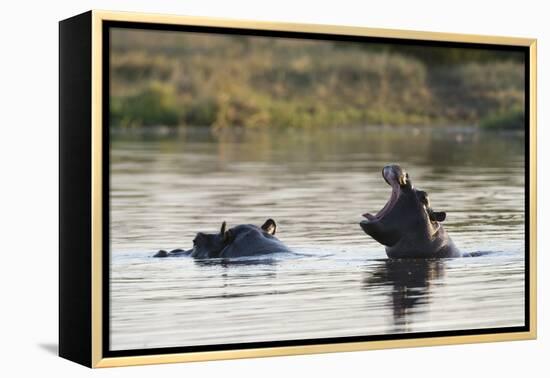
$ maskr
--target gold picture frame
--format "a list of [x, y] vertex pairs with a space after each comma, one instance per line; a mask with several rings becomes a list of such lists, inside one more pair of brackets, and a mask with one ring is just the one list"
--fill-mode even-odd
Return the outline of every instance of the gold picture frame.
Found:
[[[456, 344], [535, 339], [537, 334], [536, 317], [536, 221], [537, 188], [536, 173], [536, 64], [537, 44], [536, 39], [371, 28], [327, 25], [282, 23], [138, 13], [115, 12], [94, 10], [60, 23], [60, 76], [61, 180], [61, 196], [60, 265], [60, 355], [90, 367], [106, 367], [275, 356]], [[104, 357], [103, 328], [104, 323], [103, 308], [105, 299], [103, 250], [104, 204], [102, 175], [106, 167], [102, 160], [104, 136], [102, 132], [105, 119], [103, 101], [106, 92], [103, 83], [104, 26], [106, 22], [118, 22], [209, 27], [325, 34], [409, 40], [512, 46], [528, 48], [528, 85], [529, 107], [525, 109], [529, 127], [529, 194], [529, 249], [528, 254], [529, 290], [526, 294], [528, 303], [529, 329], [522, 332], [464, 335], [356, 342], [194, 352], [111, 357]], [[68, 155], [64, 155], [65, 143], [80, 137], [83, 143], [89, 143], [89, 160], [72, 167], [63, 165]], [[80, 216], [91, 217], [80, 226], [70, 221], [76, 216], [67, 209], [89, 193], [89, 200], [84, 205], [89, 210]], [[65, 180], [77, 171], [89, 178], [82, 182], [82, 188], [90, 185], [88, 192], [71, 192], [72, 188]], [[89, 71], [89, 77], [82, 78], [82, 73], [70, 73], [69, 63], [81, 59]], [[76, 79], [80, 84], [78, 91], [90, 96], [83, 98], [67, 93]], [[68, 233], [85, 233], [88, 238], [64, 242]], [[74, 130], [74, 121], [89, 121], [89, 128], [83, 127], [81, 132]], [[76, 253], [76, 248], [87, 250], [82, 257], [70, 257]], [[76, 106], [83, 110], [76, 115], [67, 113]], [[89, 53], [77, 58], [80, 49], [89, 49]], [[79, 292], [84, 305], [80, 306], [75, 298]], [[80, 341], [85, 345], [78, 351], [74, 351]], [[66, 324], [80, 316], [71, 326]], [[82, 40], [78, 40], [78, 33], [82, 33]]]

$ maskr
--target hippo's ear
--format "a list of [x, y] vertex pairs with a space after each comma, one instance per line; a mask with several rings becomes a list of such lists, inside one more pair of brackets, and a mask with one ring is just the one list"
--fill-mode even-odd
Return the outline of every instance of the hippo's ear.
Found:
[[224, 243], [226, 243], [230, 241], [231, 239], [231, 230], [226, 230], [226, 224], [225, 220], [222, 224], [220, 231], [220, 236], [221, 234]]
[[222, 234], [223, 238], [223, 242], [225, 243], [229, 243], [231, 241], [232, 237], [231, 231], [229, 230], [228, 230], [223, 233], [225, 234]]
[[446, 213], [444, 212], [433, 212], [433, 210], [430, 214], [430, 220], [439, 222], [443, 222], [446, 218]]
[[275, 235], [277, 226], [276, 225], [275, 221], [272, 219], [268, 219], [261, 227], [261, 229], [271, 235]]

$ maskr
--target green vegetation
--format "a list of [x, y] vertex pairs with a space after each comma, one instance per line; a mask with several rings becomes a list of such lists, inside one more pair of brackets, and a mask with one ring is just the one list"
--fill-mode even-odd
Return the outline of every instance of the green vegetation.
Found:
[[135, 94], [123, 97], [113, 97], [111, 105], [111, 119], [114, 124], [122, 126], [139, 126], [160, 124], [170, 126], [178, 125], [180, 116], [175, 101], [176, 97], [172, 88], [158, 83], [154, 83], [146, 87], [139, 92]]
[[496, 114], [490, 115], [484, 118], [480, 122], [480, 127], [487, 129], [504, 129], [509, 130], [518, 129], [522, 129], [525, 127], [525, 123], [524, 110], [521, 108], [511, 109], [511, 110]]
[[445, 124], [478, 125], [486, 127], [521, 127], [520, 123], [508, 119], [522, 120], [524, 76], [522, 55], [518, 53], [467, 49], [450, 49], [408, 46], [397, 46], [288, 39], [127, 30], [119, 29], [112, 32], [111, 85], [111, 124], [118, 127], [195, 125], [222, 128], [240, 126], [252, 128], [309, 127], [364, 124], [393, 125], [436, 125]]

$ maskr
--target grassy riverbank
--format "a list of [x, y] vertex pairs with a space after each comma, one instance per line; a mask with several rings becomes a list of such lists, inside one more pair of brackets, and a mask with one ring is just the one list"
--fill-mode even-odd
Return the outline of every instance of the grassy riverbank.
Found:
[[520, 128], [523, 124], [523, 101], [524, 72], [521, 54], [508, 52], [490, 52], [478, 50], [403, 47], [318, 41], [248, 37], [117, 30], [112, 33], [111, 88], [111, 124], [116, 127], [163, 126], [191, 125], [221, 128], [240, 126], [253, 128], [312, 127], [365, 124], [392, 125], [479, 125], [494, 128]]

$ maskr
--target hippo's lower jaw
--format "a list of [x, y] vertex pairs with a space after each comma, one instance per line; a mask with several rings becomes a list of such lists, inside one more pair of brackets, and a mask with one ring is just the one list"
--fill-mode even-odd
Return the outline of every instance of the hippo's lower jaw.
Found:
[[360, 226], [366, 234], [370, 236], [378, 242], [386, 247], [390, 247], [398, 243], [400, 239], [400, 234], [387, 229], [384, 225], [375, 218], [368, 217], [368, 220], [364, 220], [360, 222]]

